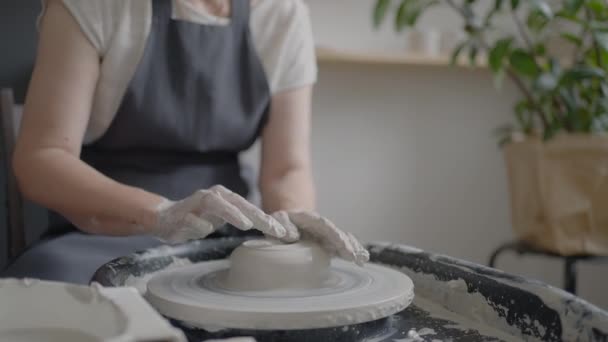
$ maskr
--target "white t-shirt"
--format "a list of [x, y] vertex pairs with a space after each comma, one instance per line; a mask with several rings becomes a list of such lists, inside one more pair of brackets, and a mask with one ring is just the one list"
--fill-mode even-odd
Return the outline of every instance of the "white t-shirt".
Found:
[[[79, 24], [83, 32], [97, 50], [101, 59], [100, 76], [96, 87], [92, 110], [84, 142], [89, 143], [101, 137], [111, 124], [129, 83], [133, 76], [144, 51], [152, 20], [152, 0], [62, 0], [65, 6]], [[312, 33], [308, 9], [302, 0], [259, 0], [251, 9], [249, 25], [253, 44], [262, 63], [271, 93], [275, 94], [284, 90], [312, 84], [316, 81], [317, 70]], [[165, 0], [173, 2], [172, 18], [189, 21], [205, 25], [227, 25], [231, 18], [216, 17], [193, 7], [185, 0]]]

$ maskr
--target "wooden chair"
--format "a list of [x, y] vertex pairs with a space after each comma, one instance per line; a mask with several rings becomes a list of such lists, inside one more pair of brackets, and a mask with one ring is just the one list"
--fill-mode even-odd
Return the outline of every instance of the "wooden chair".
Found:
[[5, 88], [0, 91], [0, 128], [3, 140], [2, 147], [2, 153], [5, 158], [4, 164], [7, 181], [6, 193], [7, 197], [6, 210], [7, 208], [7, 231], [8, 253], [8, 260], [11, 261], [21, 253], [26, 246], [24, 216], [24, 199], [19, 191], [15, 176], [12, 170], [12, 158], [21, 117], [21, 106], [15, 105], [13, 90]]

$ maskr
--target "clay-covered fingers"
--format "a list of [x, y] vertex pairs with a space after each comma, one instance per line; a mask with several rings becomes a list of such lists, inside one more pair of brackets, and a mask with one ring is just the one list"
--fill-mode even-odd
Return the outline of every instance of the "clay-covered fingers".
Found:
[[231, 224], [241, 230], [248, 230], [253, 228], [253, 223], [241, 210], [218, 194], [211, 191], [203, 191], [205, 190], [197, 192], [196, 200], [201, 208], [204, 208], [204, 215], [209, 215], [217, 217]]
[[177, 243], [206, 237], [208, 235], [214, 231], [214, 227], [211, 223], [192, 214], [187, 214], [181, 222], [177, 229], [168, 230], [166, 233], [161, 236], [162, 240], [169, 243]]
[[212, 233], [216, 229], [210, 222], [200, 218], [190, 213], [184, 218], [184, 225], [187, 229], [187, 230], [192, 232], [194, 236], [190, 239], [203, 238]]
[[289, 212], [289, 219], [301, 230], [317, 240], [331, 252], [336, 254], [346, 260], [354, 262], [359, 265], [362, 265], [369, 260], [369, 255], [365, 249], [353, 235], [345, 232], [336, 227], [331, 221], [315, 213], [304, 211], [299, 212]]
[[276, 238], [281, 239], [285, 237], [287, 233], [286, 228], [273, 217], [265, 213], [260, 209], [239, 195], [220, 185], [211, 188], [210, 190], [235, 207], [252, 222], [254, 228], [259, 230], [266, 235]]
[[301, 237], [297, 227], [290, 221], [289, 214], [285, 211], [279, 211], [272, 214], [272, 215], [286, 230], [286, 235], [280, 240], [287, 243], [288, 243], [297, 241]]
[[358, 265], [362, 265], [367, 262], [368, 262], [370, 256], [369, 252], [359, 241], [352, 233], [348, 232], [346, 232], [350, 239], [351, 245], [353, 248], [354, 253], [355, 257], [355, 261]]

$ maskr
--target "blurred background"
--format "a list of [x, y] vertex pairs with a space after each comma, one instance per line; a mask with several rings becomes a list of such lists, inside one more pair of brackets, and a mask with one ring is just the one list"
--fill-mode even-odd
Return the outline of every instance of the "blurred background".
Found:
[[[314, 32], [318, 47], [319, 79], [315, 89], [313, 109], [313, 156], [320, 212], [332, 219], [339, 227], [351, 231], [364, 241], [386, 241], [401, 243], [479, 263], [486, 264], [491, 252], [501, 244], [513, 239], [505, 161], [493, 132], [496, 127], [512, 120], [514, 103], [521, 97], [510, 82], [505, 82], [501, 89], [495, 89], [493, 75], [487, 66], [449, 66], [449, 56], [455, 44], [463, 35], [461, 18], [448, 7], [439, 7], [421, 17], [417, 27], [417, 36], [408, 31], [396, 32], [390, 20], [375, 30], [372, 18], [376, 2], [372, 0], [305, 0], [310, 9]], [[16, 87], [18, 100], [22, 100], [26, 82], [18, 75], [31, 66], [35, 44], [34, 13], [38, 12], [38, 0], [0, 1], [0, 13], [8, 9], [14, 12], [17, 6], [25, 21], [17, 15], [0, 20], [0, 42], [8, 42], [15, 48], [3, 49], [0, 67], [0, 86]], [[508, 272], [541, 280], [562, 287], [563, 265], [561, 260], [530, 256], [523, 258], [507, 252], [498, 260], [497, 267]], [[580, 263], [578, 295], [608, 310], [608, 272], [605, 264]], [[27, 204], [28, 239], [34, 242], [45, 221], [44, 210]], [[250, 163], [257, 163], [257, 145], [243, 158]], [[0, 235], [0, 251], [6, 248], [5, 233]], [[514, 30], [509, 21], [504, 21], [504, 30]], [[6, 221], [1, 219], [0, 230], [6, 230]], [[0, 206], [0, 217], [5, 218], [5, 207]], [[0, 202], [5, 203], [5, 193], [0, 191]], [[0, 265], [6, 263], [3, 252]]]

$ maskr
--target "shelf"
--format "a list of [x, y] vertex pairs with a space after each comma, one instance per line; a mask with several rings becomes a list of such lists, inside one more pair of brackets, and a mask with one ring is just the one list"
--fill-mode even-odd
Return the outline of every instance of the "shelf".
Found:
[[[317, 60], [321, 63], [323, 62], [334, 63], [349, 63], [372, 64], [385, 65], [440, 66], [450, 66], [450, 56], [431, 56], [413, 53], [408, 53], [373, 51], [342, 50], [324, 47], [316, 47]], [[462, 66], [470, 66], [468, 58], [464, 55], [463, 58], [459, 58], [457, 65]], [[477, 58], [477, 63], [476, 67], [484, 67], [487, 65], [486, 60], [482, 55]]]

